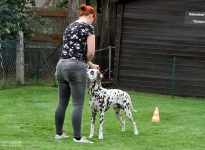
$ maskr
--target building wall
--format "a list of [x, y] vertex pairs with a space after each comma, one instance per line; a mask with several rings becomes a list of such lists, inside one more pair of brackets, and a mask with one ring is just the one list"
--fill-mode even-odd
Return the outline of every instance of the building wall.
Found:
[[[168, 94], [173, 94], [174, 91], [176, 95], [195, 96], [205, 96], [205, 78], [204, 80], [205, 73], [204, 69], [205, 65], [205, 23], [194, 23], [194, 20], [205, 20], [204, 16], [199, 17], [195, 16], [188, 16], [190, 12], [200, 13], [198, 12], [205, 13], [205, 1], [197, 0], [154, 0], [139, 0], [130, 2], [120, 3], [119, 2], [117, 14], [117, 26], [116, 43], [115, 60], [114, 83], [120, 87], [131, 89], [135, 91]], [[174, 70], [173, 69], [174, 63], [176, 65]]]

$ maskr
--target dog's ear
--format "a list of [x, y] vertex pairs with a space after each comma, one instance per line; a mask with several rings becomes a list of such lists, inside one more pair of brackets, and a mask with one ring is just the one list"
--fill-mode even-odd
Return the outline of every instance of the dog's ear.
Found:
[[103, 76], [100, 71], [99, 73], [98, 71], [97, 76], [97, 82], [101, 82], [102, 78], [103, 80]]

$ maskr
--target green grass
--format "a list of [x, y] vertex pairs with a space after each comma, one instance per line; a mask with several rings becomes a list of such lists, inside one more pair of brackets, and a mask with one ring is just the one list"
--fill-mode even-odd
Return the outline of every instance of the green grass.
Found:
[[[104, 140], [98, 140], [99, 118], [97, 119], [94, 137], [92, 140], [95, 144], [74, 143], [72, 137], [72, 131], [70, 115], [72, 107], [69, 105], [64, 126], [64, 131], [69, 135], [69, 139], [58, 140], [54, 139], [55, 132], [54, 119], [54, 113], [58, 97], [57, 93], [58, 89], [56, 87], [36, 86], [26, 86], [21, 88], [2, 90], [0, 92], [0, 150], [7, 150], [11, 149], [20, 150], [58, 150], [62, 149], [71, 150], [150, 150], [200, 150], [205, 149], [205, 103], [205, 99], [187, 98], [182, 98], [176, 97], [173, 99], [169, 96], [137, 93], [127, 91], [132, 99], [133, 107], [139, 112], [133, 113], [134, 119], [137, 123], [139, 134], [134, 136], [132, 124], [122, 112], [122, 114], [126, 122], [126, 131], [121, 133], [121, 125], [115, 116], [112, 109], [111, 109], [105, 113], [104, 130]], [[83, 136], [89, 136], [90, 124], [90, 111], [88, 105], [88, 96], [87, 94], [83, 115], [82, 132]], [[160, 123], [155, 123], [151, 122], [154, 111], [157, 106], [159, 108], [160, 118]], [[11, 145], [9, 146], [9, 141]]]

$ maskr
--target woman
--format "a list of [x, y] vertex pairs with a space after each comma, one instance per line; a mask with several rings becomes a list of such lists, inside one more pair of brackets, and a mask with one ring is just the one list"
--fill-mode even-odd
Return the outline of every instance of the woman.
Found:
[[59, 101], [55, 113], [55, 118], [56, 134], [55, 138], [59, 139], [68, 137], [63, 131], [63, 127], [65, 116], [67, 105], [68, 107], [69, 100], [71, 95], [72, 97], [73, 108], [72, 113], [72, 117], [71, 117], [74, 134], [74, 139], [73, 137], [74, 142], [93, 143], [93, 142], [87, 140], [81, 136], [81, 132], [82, 112], [84, 104], [86, 88], [87, 80], [87, 64], [91, 68], [96, 69], [100, 69], [99, 65], [93, 64], [91, 61], [94, 56], [95, 50], [95, 40], [94, 29], [92, 25], [90, 25], [96, 21], [96, 13], [93, 7], [82, 4], [80, 7], [79, 19], [68, 26], [65, 31], [63, 37], [63, 46], [60, 59], [57, 65], [56, 70], [56, 74], [58, 85]]

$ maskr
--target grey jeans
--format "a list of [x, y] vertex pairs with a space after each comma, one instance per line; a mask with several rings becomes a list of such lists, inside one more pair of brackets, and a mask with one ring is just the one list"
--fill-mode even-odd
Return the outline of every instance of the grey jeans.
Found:
[[57, 65], [56, 70], [56, 76], [58, 84], [58, 89], [59, 99], [58, 104], [56, 108], [55, 114], [55, 118], [56, 134], [61, 135], [63, 132], [63, 127], [65, 116], [66, 110], [69, 103], [70, 97], [71, 95], [72, 97], [72, 105], [73, 103], [72, 115], [71, 119], [75, 138], [81, 138], [81, 131], [82, 113], [84, 104], [85, 96], [87, 81], [87, 68], [88, 68], [85, 62], [79, 60], [65, 59], [60, 59]]

